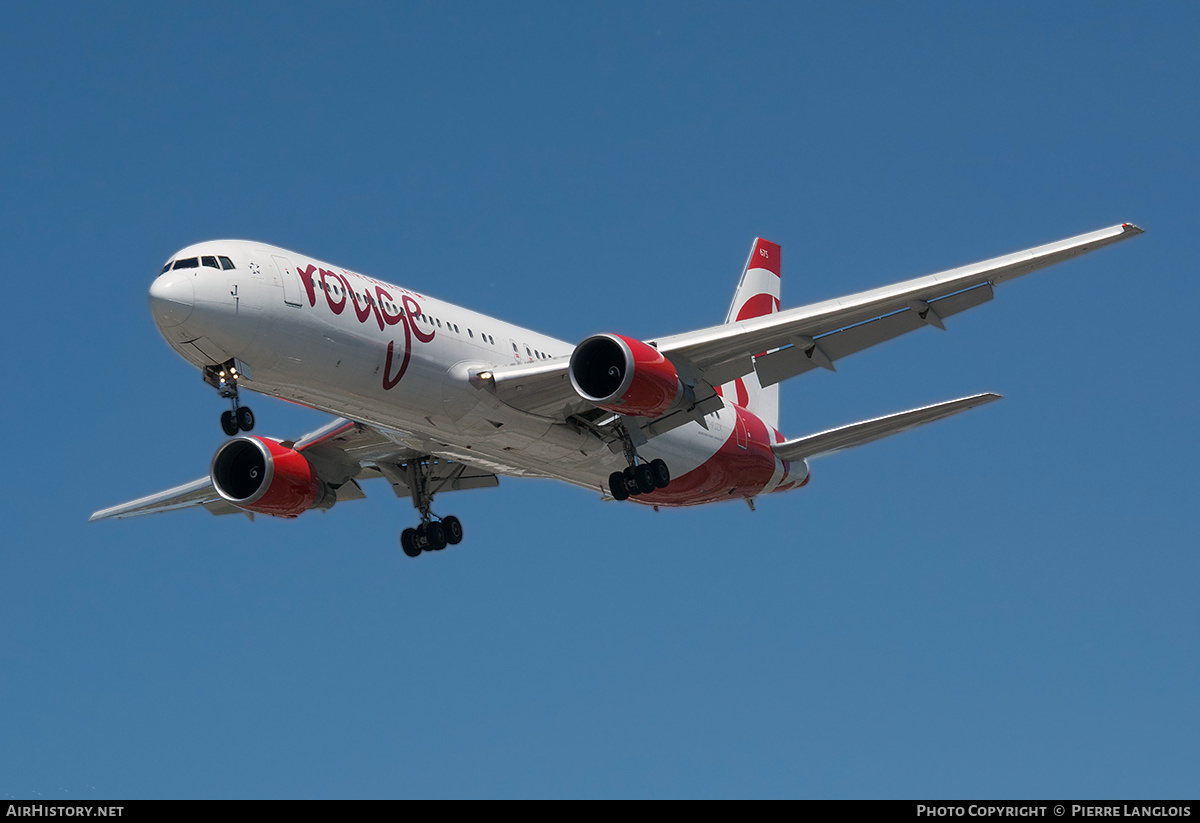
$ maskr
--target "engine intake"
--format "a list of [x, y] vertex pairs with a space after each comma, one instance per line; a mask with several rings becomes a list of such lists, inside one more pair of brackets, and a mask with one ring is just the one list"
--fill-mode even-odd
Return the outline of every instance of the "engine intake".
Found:
[[327, 508], [335, 502], [336, 496], [317, 475], [302, 454], [275, 441], [257, 437], [238, 437], [225, 442], [217, 451], [212, 461], [211, 480], [218, 494], [229, 503], [247, 511], [281, 517], [294, 517], [311, 508]]
[[603, 334], [588, 338], [577, 346], [571, 357], [569, 371], [572, 386], [580, 396], [602, 409], [626, 415], [652, 418], [660, 416], [673, 406], [685, 390], [672, 363], [655, 349], [642, 341], [614, 334]]

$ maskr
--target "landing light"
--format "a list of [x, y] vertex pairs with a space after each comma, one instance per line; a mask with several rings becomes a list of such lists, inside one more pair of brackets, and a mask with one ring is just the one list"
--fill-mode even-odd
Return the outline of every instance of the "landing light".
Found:
[[494, 374], [489, 370], [474, 372], [468, 374], [469, 383], [477, 389], [486, 387], [490, 388], [494, 387]]

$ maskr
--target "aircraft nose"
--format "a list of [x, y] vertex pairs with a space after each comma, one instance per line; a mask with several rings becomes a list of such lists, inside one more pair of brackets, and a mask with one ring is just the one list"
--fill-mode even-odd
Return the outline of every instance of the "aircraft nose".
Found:
[[180, 325], [191, 316], [195, 300], [194, 288], [191, 276], [182, 271], [170, 271], [159, 276], [152, 284], [150, 290], [150, 304], [153, 317], [161, 329]]

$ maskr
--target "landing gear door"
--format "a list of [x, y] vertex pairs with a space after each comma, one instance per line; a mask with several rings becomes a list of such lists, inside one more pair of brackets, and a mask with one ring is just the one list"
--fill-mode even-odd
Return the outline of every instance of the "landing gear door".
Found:
[[284, 301], [289, 306], [298, 307], [302, 306], [302, 296], [299, 276], [286, 257], [271, 255], [278, 271], [283, 285]]

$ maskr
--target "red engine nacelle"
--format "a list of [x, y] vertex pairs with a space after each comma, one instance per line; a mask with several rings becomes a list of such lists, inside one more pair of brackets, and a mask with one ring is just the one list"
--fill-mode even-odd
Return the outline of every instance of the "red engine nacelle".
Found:
[[233, 505], [251, 512], [282, 517], [294, 517], [311, 508], [327, 508], [334, 503], [334, 495], [319, 478], [302, 454], [273, 440], [256, 437], [238, 437], [225, 442], [215, 454], [212, 462], [211, 481], [222, 498]]
[[577, 346], [571, 357], [569, 371], [572, 386], [581, 397], [603, 409], [621, 414], [653, 418], [660, 416], [675, 404], [684, 388], [672, 363], [654, 348], [638, 340], [614, 334], [603, 334], [588, 338]]

